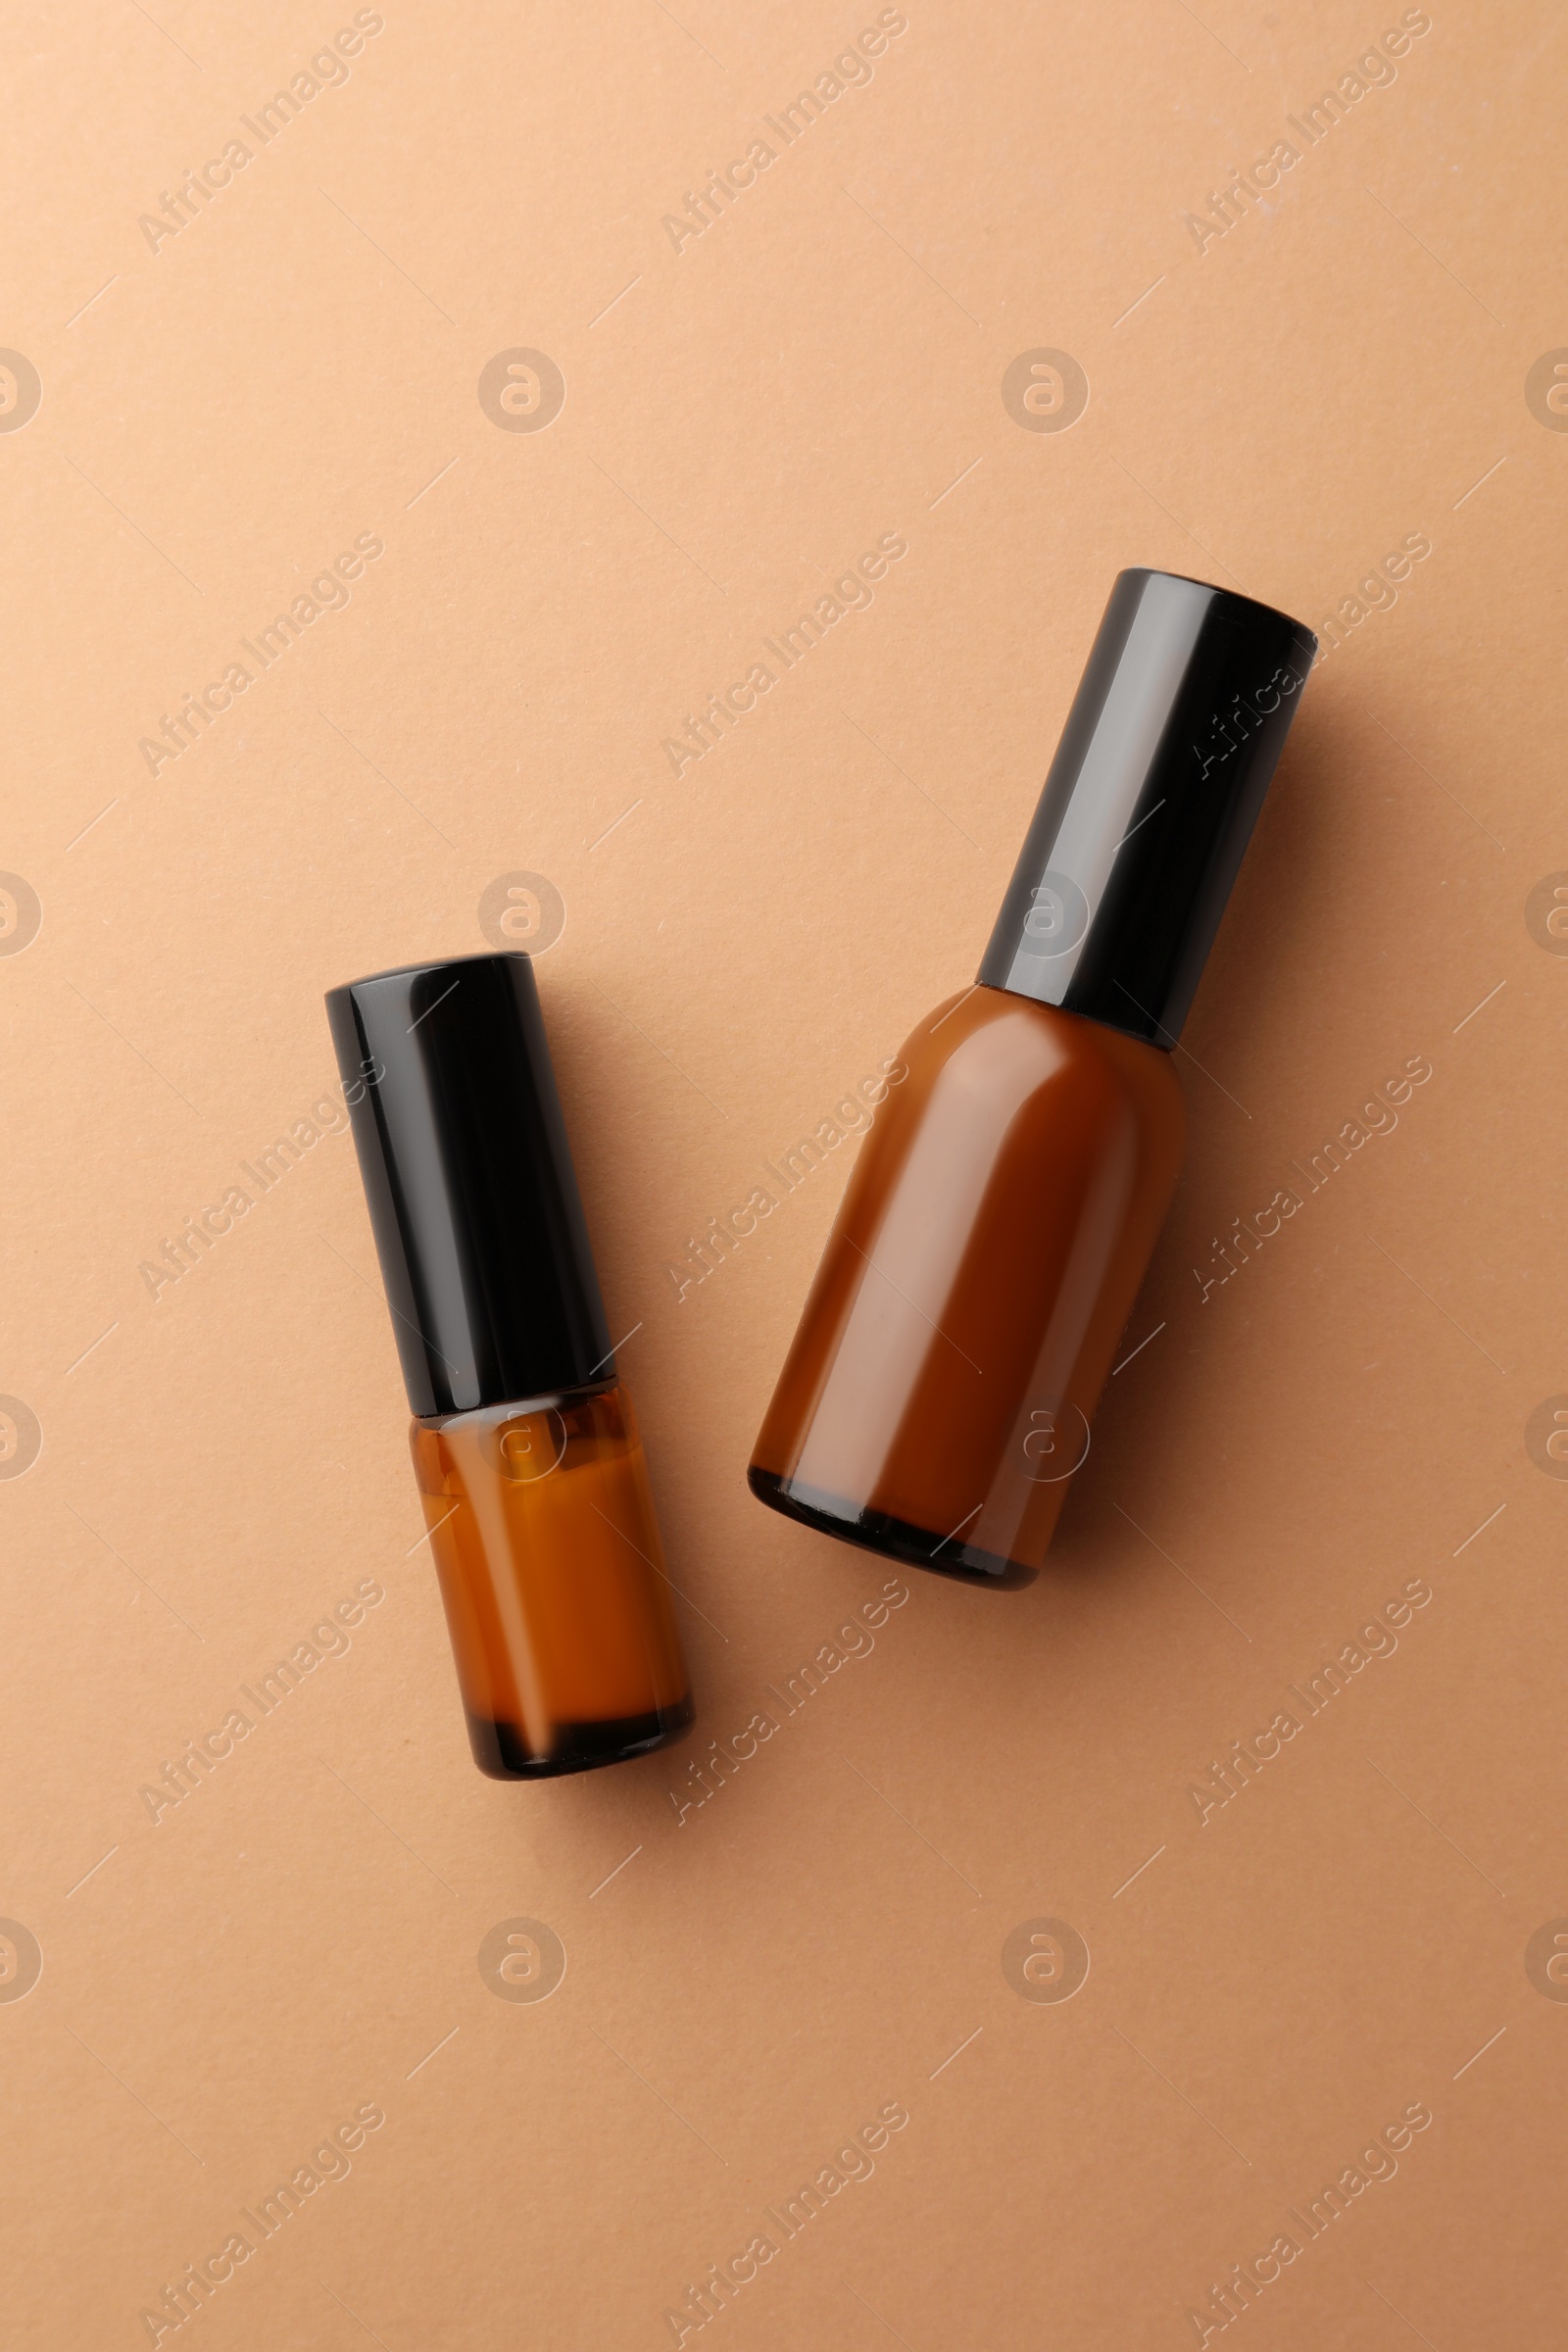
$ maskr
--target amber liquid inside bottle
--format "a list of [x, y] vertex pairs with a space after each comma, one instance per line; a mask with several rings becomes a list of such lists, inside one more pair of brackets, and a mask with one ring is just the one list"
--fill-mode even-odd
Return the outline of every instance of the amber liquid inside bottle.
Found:
[[627, 1392], [616, 1385], [413, 1422], [411, 1443], [474, 1755], [481, 1772], [500, 1779], [547, 1777], [626, 1759], [663, 1744], [693, 1721], [693, 1709], [640, 1440]]
[[982, 985], [939, 1008], [902, 1049], [908, 1076], [892, 1089], [861, 1148], [753, 1457], [749, 1482], [760, 1498], [809, 1525], [911, 1564], [1004, 1588], [1028, 1583], [1043, 1564], [1071, 1478], [1089, 1452], [1091, 1420], [1170, 1200], [1184, 1153], [1185, 1106], [1169, 1054], [1109, 1026]]

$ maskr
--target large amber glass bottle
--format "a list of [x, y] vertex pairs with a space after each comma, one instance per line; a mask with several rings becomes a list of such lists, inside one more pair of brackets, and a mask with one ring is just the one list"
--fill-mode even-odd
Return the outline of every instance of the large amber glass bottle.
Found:
[[1091, 1419], [1179, 1172], [1186, 1120], [1181, 1089], [1166, 1053], [1093, 1022], [983, 985], [940, 1008], [902, 1049], [909, 1077], [889, 1095], [859, 1154], [752, 1460], [753, 1492], [816, 1526], [922, 1565], [1004, 1585], [1028, 1582], [1045, 1555], [1072, 1475], [1089, 1451]]
[[749, 1482], [760, 1500], [826, 1533], [935, 1571], [1002, 1588], [1029, 1583], [1042, 1565], [1073, 1475], [1089, 1453], [1093, 1414], [1179, 1176], [1186, 1118], [1172, 1049], [1316, 651], [1311, 634], [1269, 607], [1176, 575], [1133, 570], [1119, 575], [976, 984], [924, 1021], [902, 1050], [908, 1077], [890, 1093], [862, 1146], [753, 1456]]
[[475, 1762], [491, 1778], [531, 1780], [625, 1760], [665, 1744], [694, 1718], [640, 1438], [626, 1389], [618, 1383], [528, 957], [513, 953], [385, 972], [335, 991], [326, 1000], [414, 1419], [410, 1439]]

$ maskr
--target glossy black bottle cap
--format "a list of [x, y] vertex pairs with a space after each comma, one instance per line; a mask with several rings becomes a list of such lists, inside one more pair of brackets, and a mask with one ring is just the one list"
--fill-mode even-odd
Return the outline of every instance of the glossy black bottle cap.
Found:
[[613, 1358], [529, 957], [502, 953], [400, 968], [347, 984], [327, 994], [327, 1008], [412, 1412], [422, 1417], [529, 1398], [614, 1378]]
[[1071, 1010], [1167, 1048], [1176, 1043], [1316, 652], [1314, 634], [1288, 616], [1243, 596], [1174, 574], [1131, 568], [1118, 575], [979, 974], [979, 982]]

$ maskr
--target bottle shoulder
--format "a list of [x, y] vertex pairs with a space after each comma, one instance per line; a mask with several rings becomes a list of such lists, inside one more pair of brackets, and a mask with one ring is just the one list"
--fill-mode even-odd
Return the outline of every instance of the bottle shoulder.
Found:
[[916, 1095], [981, 1093], [998, 1107], [1004, 1101], [1018, 1108], [1043, 1094], [1124, 1107], [1140, 1125], [1169, 1138], [1179, 1151], [1186, 1129], [1185, 1095], [1170, 1053], [1108, 1025], [983, 983], [936, 1007], [907, 1039], [902, 1053]]

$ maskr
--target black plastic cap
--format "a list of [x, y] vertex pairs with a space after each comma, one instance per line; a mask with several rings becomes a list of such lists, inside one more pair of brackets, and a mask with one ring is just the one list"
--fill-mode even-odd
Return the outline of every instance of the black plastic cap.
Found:
[[558, 1096], [530, 958], [504, 953], [401, 968], [330, 991], [326, 1004], [412, 1412], [421, 1417], [524, 1399], [614, 1379], [613, 1357]]
[[1316, 637], [1289, 616], [1240, 595], [1177, 575], [1132, 568], [1118, 575], [980, 972], [978, 981], [1073, 1011], [1168, 1048], [1175, 1045], [1316, 653]]

